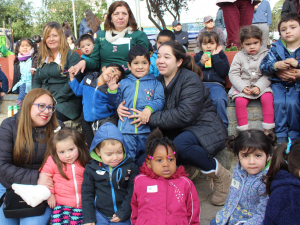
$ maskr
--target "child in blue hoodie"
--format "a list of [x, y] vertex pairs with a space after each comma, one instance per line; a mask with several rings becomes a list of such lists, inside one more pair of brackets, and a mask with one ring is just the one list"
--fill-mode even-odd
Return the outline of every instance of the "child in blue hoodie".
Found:
[[[281, 18], [278, 26], [281, 37], [278, 41], [272, 44], [273, 46], [263, 60], [260, 66], [261, 72], [266, 75], [271, 76], [270, 80], [272, 81], [271, 87], [273, 92], [274, 100], [275, 128], [274, 131], [277, 136], [277, 144], [286, 143], [289, 136], [294, 141], [299, 138], [299, 131], [300, 133], [299, 125], [300, 103], [299, 98], [300, 82], [296, 80], [296, 76], [297, 74], [295, 69], [300, 69], [300, 16], [296, 13], [289, 13]], [[280, 75], [282, 72], [287, 74]]]
[[112, 63], [107, 66], [102, 68], [102, 73], [99, 77], [96, 73], [90, 73], [84, 77], [84, 78], [80, 83], [80, 75], [75, 76], [70, 73], [70, 80], [69, 84], [72, 90], [76, 96], [81, 97], [82, 95], [83, 113], [81, 120], [83, 132], [85, 135], [88, 146], [90, 146], [94, 136], [94, 134], [103, 123], [107, 122], [111, 122], [117, 125], [116, 108], [109, 103], [107, 92], [107, 83], [109, 79], [114, 77], [118, 80], [122, 79], [125, 75], [124, 69], [118, 64]]
[[175, 42], [175, 35], [172, 31], [168, 30], [163, 30], [158, 34], [156, 43], [157, 45], [157, 50], [153, 53], [151, 58], [150, 59], [150, 68], [149, 73], [154, 75], [156, 78], [159, 74], [159, 72], [157, 66], [156, 67], [157, 52], [162, 43], [166, 42], [167, 41], [174, 40]]
[[[112, 79], [108, 83], [108, 93], [110, 104], [117, 108], [122, 101], [126, 100], [125, 107], [132, 109], [142, 111], [140, 124], [130, 124], [137, 119], [133, 119], [126, 117], [123, 120], [119, 119], [118, 126], [123, 135], [125, 142], [125, 147], [127, 155], [135, 160], [145, 152], [145, 146], [147, 138], [150, 132], [150, 127], [146, 125], [152, 113], [154, 112], [163, 110], [164, 106], [164, 92], [162, 84], [151, 74], [149, 74], [150, 60], [150, 53], [143, 45], [136, 45], [128, 52], [128, 67], [131, 71], [131, 73], [128, 77], [124, 79], [118, 84], [116, 83], [116, 79]], [[132, 113], [136, 115], [136, 112]]]
[[123, 136], [116, 126], [110, 123], [104, 123], [96, 133], [90, 149], [90, 153], [92, 160], [86, 165], [84, 173], [84, 178], [82, 186], [82, 198], [83, 224], [114, 224], [131, 225], [130, 219], [131, 211], [130, 203], [133, 192], [133, 183], [134, 179], [139, 173], [139, 169], [132, 159], [127, 157], [125, 152]]

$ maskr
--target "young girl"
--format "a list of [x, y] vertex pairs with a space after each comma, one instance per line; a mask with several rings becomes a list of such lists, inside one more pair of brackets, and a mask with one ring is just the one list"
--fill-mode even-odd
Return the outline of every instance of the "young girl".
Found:
[[49, 147], [45, 156], [46, 161], [41, 166], [39, 179], [43, 180], [50, 176], [53, 178], [54, 188], [50, 190], [52, 194], [47, 201], [49, 206], [53, 209], [51, 216], [51, 224], [82, 224], [82, 214], [81, 191], [81, 187], [83, 180], [83, 176], [85, 165], [90, 161], [89, 151], [85, 141], [85, 136], [74, 129], [59, 126], [54, 132], [54, 134], [51, 138]]
[[262, 40], [262, 31], [256, 26], [252, 25], [241, 28], [240, 33], [240, 39], [243, 49], [235, 55], [230, 69], [229, 76], [232, 86], [228, 94], [235, 102], [236, 114], [238, 125], [237, 130], [240, 131], [249, 129], [247, 114], [247, 106], [250, 100], [260, 98], [262, 104], [263, 118], [263, 122], [262, 124], [265, 134], [273, 133], [273, 129], [275, 128], [274, 117], [273, 97], [272, 90], [270, 87], [271, 81], [269, 81], [268, 77], [262, 74], [260, 70], [260, 66], [261, 62], [269, 50], [261, 46]]
[[229, 194], [223, 207], [217, 214], [215, 219], [211, 220], [211, 225], [223, 225], [227, 224], [231, 225], [236, 224], [262, 224], [263, 219], [266, 206], [268, 200], [268, 196], [264, 195], [266, 188], [261, 179], [267, 172], [270, 156], [272, 152], [272, 146], [274, 143], [274, 134], [267, 137], [263, 131], [253, 129], [245, 131], [241, 131], [235, 139], [234, 135], [227, 138], [226, 143], [227, 147], [232, 150], [236, 157], [238, 158], [239, 162], [235, 167], [233, 171], [233, 177]]
[[186, 225], [191, 224], [196, 225], [200, 225], [200, 205], [198, 196], [194, 184], [186, 176], [183, 165], [176, 168], [176, 159], [178, 152], [174, 143], [167, 138], [163, 136], [160, 130], [156, 128], [149, 136], [147, 142], [146, 153], [147, 157], [146, 161], [140, 169], [141, 174], [136, 177], [134, 181], [134, 190], [131, 202], [132, 213], [131, 218], [132, 225], [138, 224], [151, 225], [155, 224], [158, 225], [175, 224]]
[[67, 43], [68, 43], [71, 50], [77, 49], [76, 48], [75, 44], [76, 40], [73, 34], [71, 34], [71, 35], [67, 37]]
[[[230, 66], [227, 57], [222, 50], [224, 48], [220, 45], [218, 45], [219, 41], [219, 36], [215, 31], [209, 32], [208, 31], [201, 34], [199, 40], [201, 48], [201, 51], [194, 56], [195, 61], [202, 71], [203, 75], [203, 82], [206, 86], [209, 91], [209, 96], [213, 103], [218, 113], [227, 129], [229, 123], [227, 115], [226, 109], [228, 102], [227, 94], [225, 90], [226, 83], [225, 79], [228, 74]], [[207, 68], [204, 64], [211, 60], [211, 66]], [[209, 52], [212, 58], [207, 54], [205, 54]]]
[[36, 44], [29, 39], [28, 38], [24, 38], [20, 40], [19, 40], [15, 48], [15, 51], [14, 70], [13, 86], [12, 90], [13, 92], [17, 90], [18, 87], [19, 89], [19, 96], [17, 100], [16, 101], [16, 105], [20, 106], [21, 107], [26, 94], [31, 90], [32, 82], [32, 77], [35, 73], [37, 66], [37, 59], [36, 55], [37, 51], [37, 47]]
[[82, 186], [83, 224], [106, 225], [112, 224], [121, 225], [131, 225], [130, 219], [131, 210], [130, 205], [133, 189], [133, 181], [135, 176], [139, 174], [139, 170], [133, 159], [126, 156], [124, 145], [124, 140], [122, 134], [114, 124], [108, 122], [101, 126], [96, 133], [90, 148], [90, 154], [92, 159], [87, 165], [84, 172], [84, 180]]
[[287, 224], [299, 224], [300, 218], [300, 194], [299, 196], [300, 190], [300, 138], [291, 145], [290, 141], [288, 145], [286, 144], [282, 144], [277, 147], [273, 154], [269, 170], [267, 174], [265, 179], [266, 183], [266, 192], [270, 197], [267, 205], [265, 214], [265, 218], [263, 222], [264, 225]]

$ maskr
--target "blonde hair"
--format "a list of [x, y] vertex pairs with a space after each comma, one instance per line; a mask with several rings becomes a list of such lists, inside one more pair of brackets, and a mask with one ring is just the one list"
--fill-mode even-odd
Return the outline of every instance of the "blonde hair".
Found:
[[44, 25], [43, 30], [43, 39], [39, 47], [39, 53], [38, 57], [39, 61], [38, 67], [40, 67], [46, 59], [47, 57], [51, 57], [54, 58], [52, 52], [47, 45], [46, 42], [48, 35], [53, 28], [56, 29], [57, 32], [60, 38], [60, 45], [58, 49], [59, 54], [60, 52], [61, 58], [61, 62], [59, 66], [63, 70], [67, 60], [67, 55], [70, 49], [66, 39], [65, 36], [64, 32], [60, 24], [56, 22], [49, 22]]
[[99, 153], [100, 151], [100, 149], [104, 147], [104, 146], [109, 144], [112, 145], [117, 145], [119, 142], [122, 146], [123, 148], [123, 145], [121, 141], [114, 139], [107, 139], [105, 140], [104, 140], [95, 147], [96, 154], [98, 150]]
[[[32, 105], [36, 99], [45, 94], [49, 96], [52, 100], [54, 106], [55, 104], [54, 98], [51, 93], [47, 90], [40, 88], [36, 88], [27, 93], [24, 99], [22, 107], [19, 114], [20, 115], [17, 121], [17, 132], [16, 139], [14, 143], [13, 154], [13, 159], [14, 165], [21, 167], [29, 161], [32, 165], [34, 156], [35, 148], [32, 133], [33, 123], [32, 125], [31, 111]], [[58, 123], [55, 112], [54, 112], [50, 120], [45, 127], [45, 138], [42, 140], [36, 140], [42, 143], [48, 142], [50, 135], [59, 124]], [[28, 157], [24, 161], [24, 156], [25, 148], [28, 153]]]

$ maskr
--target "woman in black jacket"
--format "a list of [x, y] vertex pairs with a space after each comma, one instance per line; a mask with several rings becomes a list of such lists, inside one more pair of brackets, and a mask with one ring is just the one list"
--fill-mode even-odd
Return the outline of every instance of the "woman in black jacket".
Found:
[[[179, 152], [177, 161], [181, 164], [194, 166], [202, 169], [202, 172], [213, 178], [216, 186], [211, 202], [216, 205], [224, 205], [230, 186], [231, 173], [224, 168], [214, 157], [219, 152], [224, 148], [224, 142], [227, 135], [227, 131], [221, 119], [218, 115], [209, 97], [209, 93], [198, 75], [192, 71], [198, 69], [190, 55], [187, 55], [181, 44], [174, 41], [169, 41], [162, 44], [158, 51], [156, 64], [160, 73], [158, 77], [164, 87], [165, 97], [165, 110], [157, 112], [152, 114], [148, 123], [153, 128], [158, 127], [163, 131], [164, 135], [173, 140]], [[128, 117], [131, 118], [137, 118], [134, 123], [145, 123], [148, 121], [141, 121], [140, 116], [140, 111], [131, 108], [137, 114]], [[118, 114], [121, 116], [127, 115], [125, 114]]]
[[[5, 193], [5, 189], [9, 189], [13, 183], [22, 184], [31, 184], [33, 185], [40, 184], [47, 185], [50, 189], [53, 185], [52, 178], [38, 182], [39, 173], [39, 169], [44, 159], [44, 155], [47, 147], [47, 142], [51, 134], [59, 125], [55, 115], [55, 101], [51, 93], [45, 89], [37, 88], [28, 92], [24, 99], [21, 111], [15, 115], [4, 120], [0, 127], [0, 197]], [[52, 210], [48, 207], [43, 215], [35, 217], [21, 218], [4, 218], [3, 205], [0, 209], [0, 225], [23, 224], [47, 224]]]

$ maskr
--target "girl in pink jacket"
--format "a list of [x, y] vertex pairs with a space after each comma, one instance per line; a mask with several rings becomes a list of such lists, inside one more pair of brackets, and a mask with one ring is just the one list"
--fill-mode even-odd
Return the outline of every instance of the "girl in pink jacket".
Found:
[[51, 195], [47, 201], [49, 206], [53, 209], [51, 216], [51, 224], [68, 224], [75, 225], [82, 224], [82, 211], [81, 192], [81, 188], [85, 166], [90, 161], [89, 150], [86, 144], [84, 135], [73, 129], [59, 126], [54, 132], [54, 134], [51, 138], [45, 157], [45, 160], [41, 167], [40, 172], [39, 179], [44, 179], [48, 176], [52, 177], [54, 186], [51, 190]]
[[175, 144], [167, 138], [163, 136], [160, 130], [156, 129], [148, 136], [146, 151], [147, 157], [146, 161], [140, 169], [142, 173], [136, 177], [134, 181], [134, 190], [131, 202], [132, 212], [131, 219], [132, 225], [138, 224], [151, 225], [155, 224], [158, 225], [177, 225], [200, 225], [200, 205], [198, 196], [194, 185], [191, 180], [188, 179], [183, 166], [176, 167], [177, 150]]

